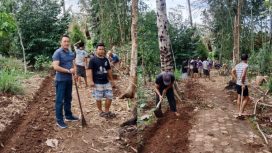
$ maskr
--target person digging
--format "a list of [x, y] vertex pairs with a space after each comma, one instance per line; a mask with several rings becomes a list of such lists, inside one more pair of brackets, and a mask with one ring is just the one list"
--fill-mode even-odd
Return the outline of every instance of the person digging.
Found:
[[[156, 100], [156, 104], [157, 104], [165, 97], [162, 97], [166, 95], [170, 108], [171, 112], [174, 112], [176, 116], [180, 116], [180, 115], [177, 111], [176, 106], [176, 102], [174, 96], [173, 83], [174, 85], [175, 78], [173, 74], [173, 73], [167, 71], [160, 73], [156, 78], [156, 82], [155, 80], [156, 86], [155, 84]], [[161, 106], [160, 104], [158, 111], [157, 109], [155, 112], [154, 111], [156, 117], [162, 117]]]
[[242, 60], [241, 63], [237, 64], [235, 67], [232, 71], [232, 76], [236, 81], [236, 88], [238, 96], [237, 100], [238, 110], [238, 114], [237, 118], [239, 119], [243, 119], [245, 114], [243, 114], [244, 110], [244, 109], [249, 100], [248, 83], [247, 73], [248, 63], [247, 65], [248, 55], [246, 54], [242, 54], [241, 59]]

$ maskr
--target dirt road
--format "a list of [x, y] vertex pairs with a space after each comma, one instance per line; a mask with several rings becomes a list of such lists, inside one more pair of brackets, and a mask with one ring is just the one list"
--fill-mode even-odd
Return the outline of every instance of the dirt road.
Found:
[[[199, 79], [196, 81], [189, 81], [184, 84], [180, 84], [180, 86], [184, 86], [185, 96], [184, 103], [178, 103], [178, 107], [182, 117], [176, 117], [167, 112], [165, 117], [159, 120], [147, 133], [145, 140], [146, 142], [143, 148], [140, 152], [147, 153], [163, 153], [167, 152], [172, 153], [246, 153], [268, 153], [271, 151], [264, 142], [260, 135], [249, 120], [238, 120], [233, 116], [236, 110], [236, 105], [233, 101], [233, 95], [228, 95], [224, 89], [225, 85], [225, 81], [223, 77], [217, 77], [210, 81], [206, 81], [203, 79]], [[246, 108], [248, 112], [252, 106], [252, 105], [251, 105]]]
[[[116, 83], [119, 87], [113, 91], [115, 97], [112, 104], [111, 111], [117, 114], [116, 118], [108, 120], [99, 116], [94, 99], [91, 96], [91, 89], [81, 88], [79, 89], [85, 115], [88, 124], [88, 128], [81, 128], [80, 122], [75, 122], [67, 123], [69, 127], [68, 129], [59, 129], [55, 123], [55, 110], [54, 112], [55, 96], [54, 77], [47, 77], [43, 82], [36, 94], [34, 99], [30, 102], [24, 113], [17, 117], [10, 126], [1, 137], [2, 148], [0, 146], [0, 153], [11, 153], [13, 152], [20, 153], [61, 152], [70, 153], [78, 152], [87, 153], [97, 152], [104, 153], [112, 152], [110, 153], [130, 152], [132, 148], [136, 148], [136, 146], [130, 146], [123, 142], [119, 136], [120, 124], [133, 116], [128, 110], [127, 105], [127, 100], [122, 100], [117, 98], [120, 93], [126, 88], [126, 84], [123, 83], [125, 78], [120, 78]], [[75, 88], [73, 92], [72, 110], [76, 116], [80, 115], [79, 107]], [[49, 147], [45, 143], [47, 139], [56, 139], [58, 142], [58, 146], [53, 148]]]

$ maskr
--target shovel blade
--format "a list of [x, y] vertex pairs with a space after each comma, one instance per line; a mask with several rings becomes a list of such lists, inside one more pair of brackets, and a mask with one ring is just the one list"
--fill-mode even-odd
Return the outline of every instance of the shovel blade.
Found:
[[161, 109], [156, 109], [154, 112], [155, 116], [158, 118], [159, 118], [163, 117], [163, 114]]

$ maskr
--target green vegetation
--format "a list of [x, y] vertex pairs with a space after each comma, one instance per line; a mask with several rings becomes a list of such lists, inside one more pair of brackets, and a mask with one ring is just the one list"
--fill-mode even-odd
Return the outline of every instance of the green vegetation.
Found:
[[0, 72], [0, 92], [14, 94], [22, 94], [23, 92], [22, 88], [16, 76], [16, 73], [15, 72], [1, 71]]
[[80, 26], [75, 22], [73, 22], [71, 26], [71, 30], [69, 34], [71, 41], [72, 44], [74, 44], [80, 41], [86, 43], [86, 39], [83, 33], [80, 29]]
[[36, 61], [34, 66], [35, 70], [44, 71], [44, 70], [48, 71], [51, 67], [51, 64], [52, 62], [49, 56], [41, 55], [37, 55], [39, 56], [35, 56], [35, 59]]
[[0, 92], [4, 93], [17, 94], [22, 94], [23, 92], [22, 86], [20, 84], [21, 79], [25, 78], [29, 75], [23, 73], [23, 65], [22, 61], [20, 61], [14, 58], [0, 58]]

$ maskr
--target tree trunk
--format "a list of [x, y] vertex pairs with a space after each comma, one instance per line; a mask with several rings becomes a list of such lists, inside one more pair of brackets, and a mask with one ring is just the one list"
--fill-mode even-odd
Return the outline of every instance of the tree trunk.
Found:
[[121, 41], [121, 44], [123, 44], [125, 40], [124, 41], [123, 27], [122, 29], [121, 15], [119, 15], [123, 12], [120, 10], [118, 10], [119, 6], [119, 3], [117, 3], [117, 0], [114, 1], [115, 3], [116, 12], [118, 13], [117, 16], [119, 28]]
[[240, 18], [241, 14], [242, 0], [238, 0], [237, 13], [235, 16], [234, 21], [233, 36], [234, 40], [233, 55], [233, 64], [235, 65], [239, 63], [240, 51]]
[[141, 65], [142, 69], [142, 76], [144, 81], [144, 85], [147, 85], [146, 77], [146, 73], [144, 61], [144, 50], [142, 53], [142, 58], [141, 56], [142, 61]]
[[131, 28], [132, 44], [131, 57], [130, 70], [130, 74], [129, 85], [125, 93], [120, 96], [120, 98], [134, 98], [136, 90], [137, 78], [137, 50], [138, 46], [137, 37], [137, 31], [138, 13], [138, 0], [132, 0], [132, 21]]
[[[157, 8], [157, 21], [158, 33], [159, 45], [160, 53], [161, 67], [161, 71], [169, 71], [174, 72], [174, 58], [172, 55], [171, 49], [170, 46], [170, 39], [168, 31], [168, 22], [166, 10], [166, 4], [165, 0], [156, 0]], [[181, 100], [181, 99], [178, 93], [177, 86], [176, 84], [173, 88], [174, 89], [174, 93], [176, 97], [180, 102]]]
[[17, 31], [19, 37], [20, 43], [23, 53], [24, 68], [24, 73], [28, 72], [27, 71], [27, 66], [26, 59], [25, 48], [23, 42], [22, 37], [19, 26], [18, 27], [17, 21], [15, 18], [16, 23]]
[[156, 0], [157, 8], [157, 20], [158, 34], [159, 46], [160, 52], [161, 70], [164, 71], [169, 70], [167, 71], [172, 71], [174, 70], [172, 52], [171, 54], [170, 45], [170, 40], [168, 32], [168, 22], [166, 10], [166, 4], [165, 0]]
[[65, 4], [65, 0], [61, 0], [61, 5], [63, 10], [63, 14], [67, 13], [66, 12]]
[[192, 28], [193, 26], [192, 16], [191, 7], [190, 0], [187, 0], [189, 10], [189, 14], [190, 24]]

